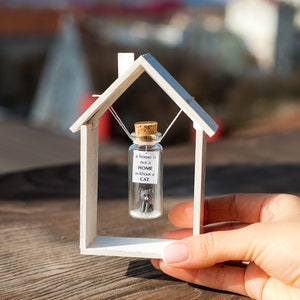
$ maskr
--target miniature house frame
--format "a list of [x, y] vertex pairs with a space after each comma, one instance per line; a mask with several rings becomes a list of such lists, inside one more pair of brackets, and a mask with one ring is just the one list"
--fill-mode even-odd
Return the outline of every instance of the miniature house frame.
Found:
[[115, 237], [97, 236], [98, 170], [98, 120], [105, 112], [142, 73], [146, 72], [193, 122], [193, 126], [196, 131], [195, 152], [194, 198], [193, 235], [199, 235], [201, 229], [203, 217], [204, 189], [205, 182], [206, 138], [206, 134], [211, 137], [215, 133], [218, 127], [216, 123], [185, 89], [181, 86], [155, 58], [149, 54], [142, 55], [134, 60], [134, 53], [119, 53], [118, 58], [118, 62], [119, 76], [75, 122], [69, 129], [73, 132], [81, 131], [81, 146], [80, 207], [80, 248], [82, 254], [117, 256], [148, 258], [162, 258], [162, 248], [173, 241], [169, 240], [148, 238]]

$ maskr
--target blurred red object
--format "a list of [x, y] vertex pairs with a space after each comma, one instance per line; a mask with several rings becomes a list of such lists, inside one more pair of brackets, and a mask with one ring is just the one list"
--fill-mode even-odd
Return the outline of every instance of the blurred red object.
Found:
[[[218, 125], [219, 126], [217, 131], [216, 132], [212, 137], [207, 136], [207, 141], [208, 143], [217, 141], [223, 138], [225, 133], [225, 127], [224, 123], [220, 120], [216, 118], [214, 118], [215, 121]], [[195, 130], [192, 126], [191, 138], [191, 142], [194, 143], [195, 143]]]
[[[108, 110], [100, 117], [99, 121], [99, 125], [98, 129], [99, 133], [98, 132], [99, 141], [106, 142], [111, 140], [112, 136], [112, 116], [109, 110]], [[93, 97], [91, 94], [87, 94], [83, 96], [81, 101], [80, 102], [79, 113], [80, 115], [86, 111], [95, 101], [97, 98]]]

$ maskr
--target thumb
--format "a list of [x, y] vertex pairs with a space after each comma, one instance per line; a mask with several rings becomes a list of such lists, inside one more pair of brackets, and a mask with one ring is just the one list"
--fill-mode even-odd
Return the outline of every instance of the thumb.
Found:
[[257, 245], [256, 241], [257, 234], [255, 234], [256, 230], [253, 230], [253, 226], [251, 225], [240, 229], [224, 231], [211, 232], [191, 237], [178, 241], [167, 246], [163, 250], [163, 260], [167, 263], [177, 267], [189, 268], [193, 269], [198, 268], [204, 268], [223, 262], [233, 260], [240, 260], [255, 261], [255, 249]]

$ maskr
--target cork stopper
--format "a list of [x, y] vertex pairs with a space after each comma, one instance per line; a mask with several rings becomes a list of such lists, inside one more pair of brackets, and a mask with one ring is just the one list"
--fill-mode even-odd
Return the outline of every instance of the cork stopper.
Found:
[[142, 122], [138, 122], [134, 123], [135, 131], [137, 136], [142, 136], [155, 135], [157, 131], [158, 123], [155, 121], [140, 121]]
[[154, 121], [142, 121], [134, 123], [136, 139], [139, 141], [149, 142], [154, 141], [157, 139], [157, 136], [158, 122]]

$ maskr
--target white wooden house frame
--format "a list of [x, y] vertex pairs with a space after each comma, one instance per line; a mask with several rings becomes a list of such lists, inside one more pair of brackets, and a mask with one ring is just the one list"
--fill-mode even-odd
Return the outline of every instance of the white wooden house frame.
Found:
[[81, 184], [80, 189], [80, 248], [82, 254], [118, 256], [149, 258], [162, 258], [162, 251], [163, 247], [173, 241], [163, 239], [145, 238], [115, 237], [97, 236], [98, 170], [98, 120], [105, 112], [142, 73], [146, 72], [177, 105], [191, 120], [196, 131], [195, 152], [194, 197], [193, 235], [200, 235], [203, 217], [203, 206], [205, 179], [206, 151], [206, 134], [211, 137], [215, 133], [218, 127], [216, 123], [185, 89], [179, 84], [157, 60], [149, 54], [142, 55], [134, 60], [134, 53], [119, 53], [118, 60], [119, 76], [77, 120], [69, 129], [73, 132], [81, 131], [81, 175], [80, 180]]

